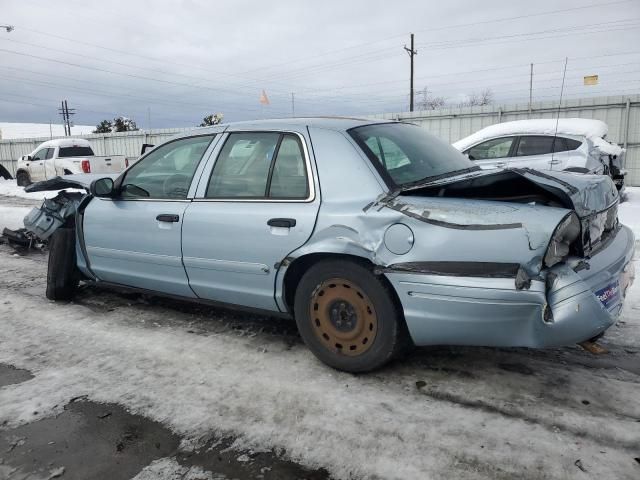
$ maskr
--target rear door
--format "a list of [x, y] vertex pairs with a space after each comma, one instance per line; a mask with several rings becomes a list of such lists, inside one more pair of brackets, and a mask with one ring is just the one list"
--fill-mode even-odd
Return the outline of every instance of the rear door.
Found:
[[[508, 167], [521, 168], [531, 168], [537, 170], [552, 170], [554, 166], [561, 164], [560, 153], [556, 159], [553, 153], [554, 137], [545, 135], [528, 135], [519, 137], [515, 150], [515, 154], [509, 159]], [[561, 170], [557, 166], [555, 170]]]
[[129, 169], [117, 183], [122, 193], [115, 199], [97, 198], [90, 202], [85, 210], [83, 225], [85, 243], [91, 270], [103, 281], [188, 297], [195, 297], [189, 286], [182, 260], [181, 233], [185, 211], [190, 203], [188, 194], [194, 178], [200, 178], [198, 168], [202, 158], [211, 151], [215, 135], [201, 135], [174, 140], [158, 147]]
[[305, 243], [313, 231], [320, 203], [306, 133], [277, 131], [229, 132], [222, 141], [215, 160], [205, 171], [193, 202], [186, 213], [183, 229], [183, 259], [191, 288], [199, 297], [220, 302], [277, 311], [278, 307], [274, 298], [276, 273], [279, 265], [290, 253]]
[[516, 136], [505, 136], [487, 140], [470, 148], [463, 152], [478, 166], [483, 169], [493, 169], [505, 167], [507, 164], [508, 157], [512, 154]]

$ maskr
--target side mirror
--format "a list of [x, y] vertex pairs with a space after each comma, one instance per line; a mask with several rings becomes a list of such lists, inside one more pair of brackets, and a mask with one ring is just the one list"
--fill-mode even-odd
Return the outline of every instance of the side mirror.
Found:
[[111, 198], [115, 195], [114, 186], [114, 182], [112, 178], [106, 177], [104, 178], [98, 179], [92, 182], [90, 186], [90, 192], [93, 196], [97, 197], [106, 198]]
[[32, 159], [33, 158], [29, 155], [24, 155], [21, 157], [21, 161], [31, 161]]

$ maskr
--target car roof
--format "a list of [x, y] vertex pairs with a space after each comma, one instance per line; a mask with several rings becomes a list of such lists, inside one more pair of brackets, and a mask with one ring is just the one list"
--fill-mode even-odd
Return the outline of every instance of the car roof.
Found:
[[350, 117], [304, 117], [256, 120], [226, 123], [210, 127], [197, 128], [198, 134], [204, 134], [210, 132], [219, 132], [221, 128], [231, 131], [274, 129], [279, 130], [291, 130], [295, 131], [309, 127], [314, 127], [341, 131], [345, 131], [355, 127], [379, 123], [391, 123], [388, 121], [384, 121], [371, 119]]
[[38, 146], [36, 150], [41, 148], [52, 147], [69, 147], [76, 146], [89, 147], [91, 146], [90, 142], [84, 139], [78, 138], [64, 138], [60, 139], [57, 139], [46, 141]]
[[499, 123], [485, 127], [469, 136], [457, 141], [453, 143], [454, 147], [461, 151], [482, 141], [498, 137], [520, 135], [560, 135], [576, 137], [597, 138], [602, 138], [606, 136], [608, 129], [607, 125], [603, 121], [592, 119], [570, 118], [562, 118], [560, 119], [541, 119], [519, 120]]

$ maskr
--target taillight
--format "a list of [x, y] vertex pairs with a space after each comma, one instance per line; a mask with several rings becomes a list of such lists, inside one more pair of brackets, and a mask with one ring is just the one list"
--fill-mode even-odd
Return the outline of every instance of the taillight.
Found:
[[91, 173], [90, 161], [85, 159], [81, 161], [81, 167], [83, 172], [86, 173]]

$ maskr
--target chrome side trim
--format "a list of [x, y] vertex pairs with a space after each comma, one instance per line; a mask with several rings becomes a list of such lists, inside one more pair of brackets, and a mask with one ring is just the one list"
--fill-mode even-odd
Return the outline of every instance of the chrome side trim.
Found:
[[194, 257], [183, 257], [184, 267], [211, 270], [233, 272], [240, 273], [265, 275], [269, 274], [270, 270], [268, 266], [263, 264], [246, 262], [223, 260]]
[[89, 254], [94, 256], [119, 260], [130, 262], [136, 262], [153, 264], [176, 267], [182, 267], [182, 258], [177, 256], [162, 255], [131, 251], [127, 251], [97, 247], [88, 246], [87, 251]]

